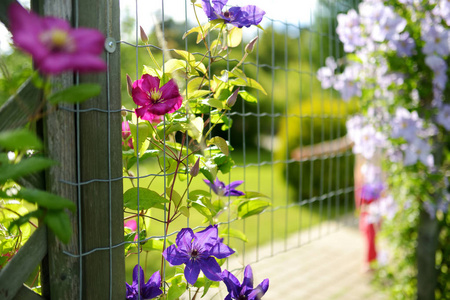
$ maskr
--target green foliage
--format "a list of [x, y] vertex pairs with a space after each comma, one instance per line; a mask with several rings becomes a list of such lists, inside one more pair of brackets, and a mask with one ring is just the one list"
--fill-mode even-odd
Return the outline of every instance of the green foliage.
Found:
[[[331, 141], [345, 136], [346, 132], [345, 122], [348, 115], [356, 110], [355, 101], [345, 105], [342, 100], [315, 94], [310, 101], [304, 101], [300, 104], [290, 109], [290, 116], [281, 118], [279, 122], [279, 131], [277, 135], [279, 140], [276, 155], [277, 160], [288, 160], [295, 157], [301, 161], [286, 165], [282, 173], [297, 193], [292, 197], [294, 201], [309, 199], [333, 192], [353, 185], [353, 156], [347, 152], [334, 155], [315, 156], [308, 152], [309, 156], [301, 157], [308, 154], [304, 150], [314, 145], [317, 151], [324, 150], [319, 143], [323, 141]], [[344, 203], [344, 198], [348, 195], [339, 195], [337, 202]], [[341, 169], [347, 169], [349, 174], [342, 174]]]

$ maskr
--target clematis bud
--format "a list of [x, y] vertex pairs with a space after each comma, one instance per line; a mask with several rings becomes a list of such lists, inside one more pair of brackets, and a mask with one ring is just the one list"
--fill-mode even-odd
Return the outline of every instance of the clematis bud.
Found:
[[142, 27], [140, 25], [140, 32], [141, 40], [145, 43], [149, 42], [148, 41], [148, 37]]
[[124, 118], [125, 117], [127, 116], [127, 112], [125, 107], [123, 105], [122, 107], [121, 114]]
[[194, 4], [196, 3], [196, 0], [191, 0], [191, 3]]
[[237, 89], [231, 94], [227, 100], [226, 105], [227, 103], [227, 106], [231, 108], [235, 103], [237, 99], [238, 91], [239, 93], [239, 88]]
[[127, 73], [126, 77], [127, 81], [127, 91], [130, 96], [132, 96], [132, 87], [133, 83], [129, 75]]
[[199, 166], [200, 158], [198, 158], [194, 165], [191, 169], [190, 171], [190, 175], [193, 177], [196, 177], [198, 175], [199, 171]]
[[258, 36], [257, 36], [251, 40], [245, 47], [245, 52], [249, 54], [252, 52], [255, 44], [258, 39]]

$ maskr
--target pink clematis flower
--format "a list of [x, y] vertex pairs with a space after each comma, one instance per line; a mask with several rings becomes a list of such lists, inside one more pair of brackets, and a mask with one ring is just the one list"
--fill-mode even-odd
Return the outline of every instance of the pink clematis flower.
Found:
[[81, 72], [102, 71], [106, 70], [106, 63], [98, 56], [102, 53], [104, 44], [104, 36], [98, 31], [94, 29], [82, 28], [72, 29], [67, 21], [54, 17], [40, 17], [33, 12], [29, 12], [16, 2], [9, 6], [8, 15], [10, 22], [10, 29], [14, 43], [20, 49], [30, 54], [33, 58], [37, 68], [44, 74], [57, 74], [67, 71], [77, 71]]
[[145, 74], [138, 80], [134, 81], [132, 88], [132, 96], [133, 100], [139, 107], [135, 110], [137, 116], [144, 120], [153, 121], [156, 117], [165, 115], [167, 113], [172, 113], [181, 107], [182, 101], [183, 99], [179, 92], [178, 87], [173, 79], [170, 80], [160, 88], [160, 78]]

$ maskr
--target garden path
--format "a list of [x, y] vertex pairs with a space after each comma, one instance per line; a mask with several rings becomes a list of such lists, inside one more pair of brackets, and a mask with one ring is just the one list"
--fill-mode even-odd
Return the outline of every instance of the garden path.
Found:
[[[332, 222], [326, 222], [307, 231], [292, 235], [285, 241], [277, 241], [272, 244], [266, 245], [245, 254], [247, 262], [256, 260], [256, 254], [260, 261], [251, 264], [254, 274], [254, 280], [255, 286], [265, 278], [270, 278], [270, 287], [263, 299], [268, 300], [282, 299], [291, 300], [380, 300], [388, 298], [370, 284], [373, 274], [362, 271], [363, 251], [363, 241], [357, 226], [357, 220], [352, 217], [340, 223]], [[224, 286], [221, 282], [221, 288], [214, 293], [210, 291], [209, 296], [201, 299], [224, 299], [227, 294]], [[230, 260], [227, 269], [232, 270], [242, 267], [242, 256]], [[233, 272], [241, 282], [244, 272]], [[301, 247], [296, 247], [300, 243]], [[272, 257], [271, 253], [276, 253]]]

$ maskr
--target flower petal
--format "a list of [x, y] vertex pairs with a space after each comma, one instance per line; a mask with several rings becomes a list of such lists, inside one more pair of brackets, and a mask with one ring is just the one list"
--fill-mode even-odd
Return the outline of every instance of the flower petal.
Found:
[[225, 188], [234, 189], [243, 183], [243, 181], [241, 180], [239, 181], [234, 181], [230, 183], [230, 184], [225, 187]]
[[74, 41], [76, 45], [76, 52], [88, 53], [98, 55], [102, 53], [104, 49], [104, 44], [105, 38], [102, 33], [97, 30], [93, 29], [85, 28], [79, 28], [70, 31], [70, 36]]
[[247, 265], [244, 271], [244, 277], [242, 285], [245, 286], [249, 287], [249, 288], [253, 289], [253, 275], [252, 270], [250, 265]]
[[43, 59], [37, 62], [39, 68], [43, 73], [50, 74], [58, 74], [67, 71], [71, 70], [83, 72], [98, 71], [102, 71], [106, 69], [106, 65], [104, 61], [100, 58], [96, 56], [90, 55], [86, 55], [66, 53], [62, 52], [63, 53], [52, 53]]
[[256, 287], [248, 296], [248, 300], [259, 300], [267, 291], [269, 287], [269, 279], [265, 279], [261, 284]]
[[189, 251], [192, 247], [192, 243], [195, 238], [195, 234], [191, 228], [184, 228], [177, 234], [176, 241], [176, 245], [177, 245], [179, 249], [181, 249], [185, 251]]
[[142, 286], [145, 284], [144, 280], [144, 274], [143, 270], [140, 265], [136, 265], [133, 270], [133, 284], [138, 284], [138, 275], [140, 280], [139, 282], [141, 285]]
[[185, 263], [190, 260], [189, 259], [189, 255], [185, 252], [183, 251], [179, 251], [179, 249], [177, 249], [175, 245], [171, 245], [163, 251], [162, 255], [172, 266], [175, 265], [179, 265]]
[[199, 260], [198, 263], [200, 264], [200, 268], [204, 274], [207, 278], [213, 281], [221, 281], [222, 279], [221, 273], [221, 269], [219, 265], [216, 260], [212, 257], [207, 257], [209, 258]]
[[218, 194], [218, 190], [217, 186], [213, 183], [215, 182], [211, 183], [209, 180], [205, 179], [204, 178], [204, 182], [214, 191], [214, 193]]
[[226, 258], [236, 252], [233, 250], [228, 246], [220, 242], [219, 242], [211, 248], [210, 253], [210, 255], [214, 256], [219, 259]]
[[211, 226], [213, 225], [209, 225], [205, 230], [200, 231], [195, 234], [196, 239], [195, 239], [194, 243], [200, 247], [205, 251], [209, 251], [211, 247], [213, 247], [218, 241], [218, 232], [217, 225]]
[[265, 11], [264, 11], [256, 6], [252, 5], [248, 5], [243, 7], [231, 7], [229, 10], [231, 16], [232, 14], [232, 20], [230, 20], [230, 23], [240, 28], [244, 26], [249, 27], [252, 25], [257, 25], [261, 22], [264, 15], [265, 15]]
[[188, 260], [190, 261], [186, 262], [186, 266], [184, 272], [185, 277], [188, 283], [192, 285], [194, 285], [197, 280], [199, 275], [200, 269], [201, 268], [199, 262]]
[[160, 80], [158, 77], [155, 77], [148, 74], [143, 74], [141, 78], [140, 86], [143, 91], [145, 92], [149, 92], [156, 89], [157, 90], [159, 90]]
[[238, 298], [241, 289], [239, 280], [231, 273], [228, 270], [224, 270], [222, 273], [223, 281], [227, 288], [230, 297], [235, 299]]
[[147, 283], [141, 290], [141, 295], [143, 299], [150, 299], [155, 298], [163, 293], [161, 289], [160, 290], [161, 280], [161, 276], [159, 271], [156, 271], [151, 277]]
[[133, 102], [139, 106], [143, 106], [147, 105], [151, 103], [150, 99], [148, 97], [147, 93], [140, 88], [138, 87], [132, 89], [132, 96]]

